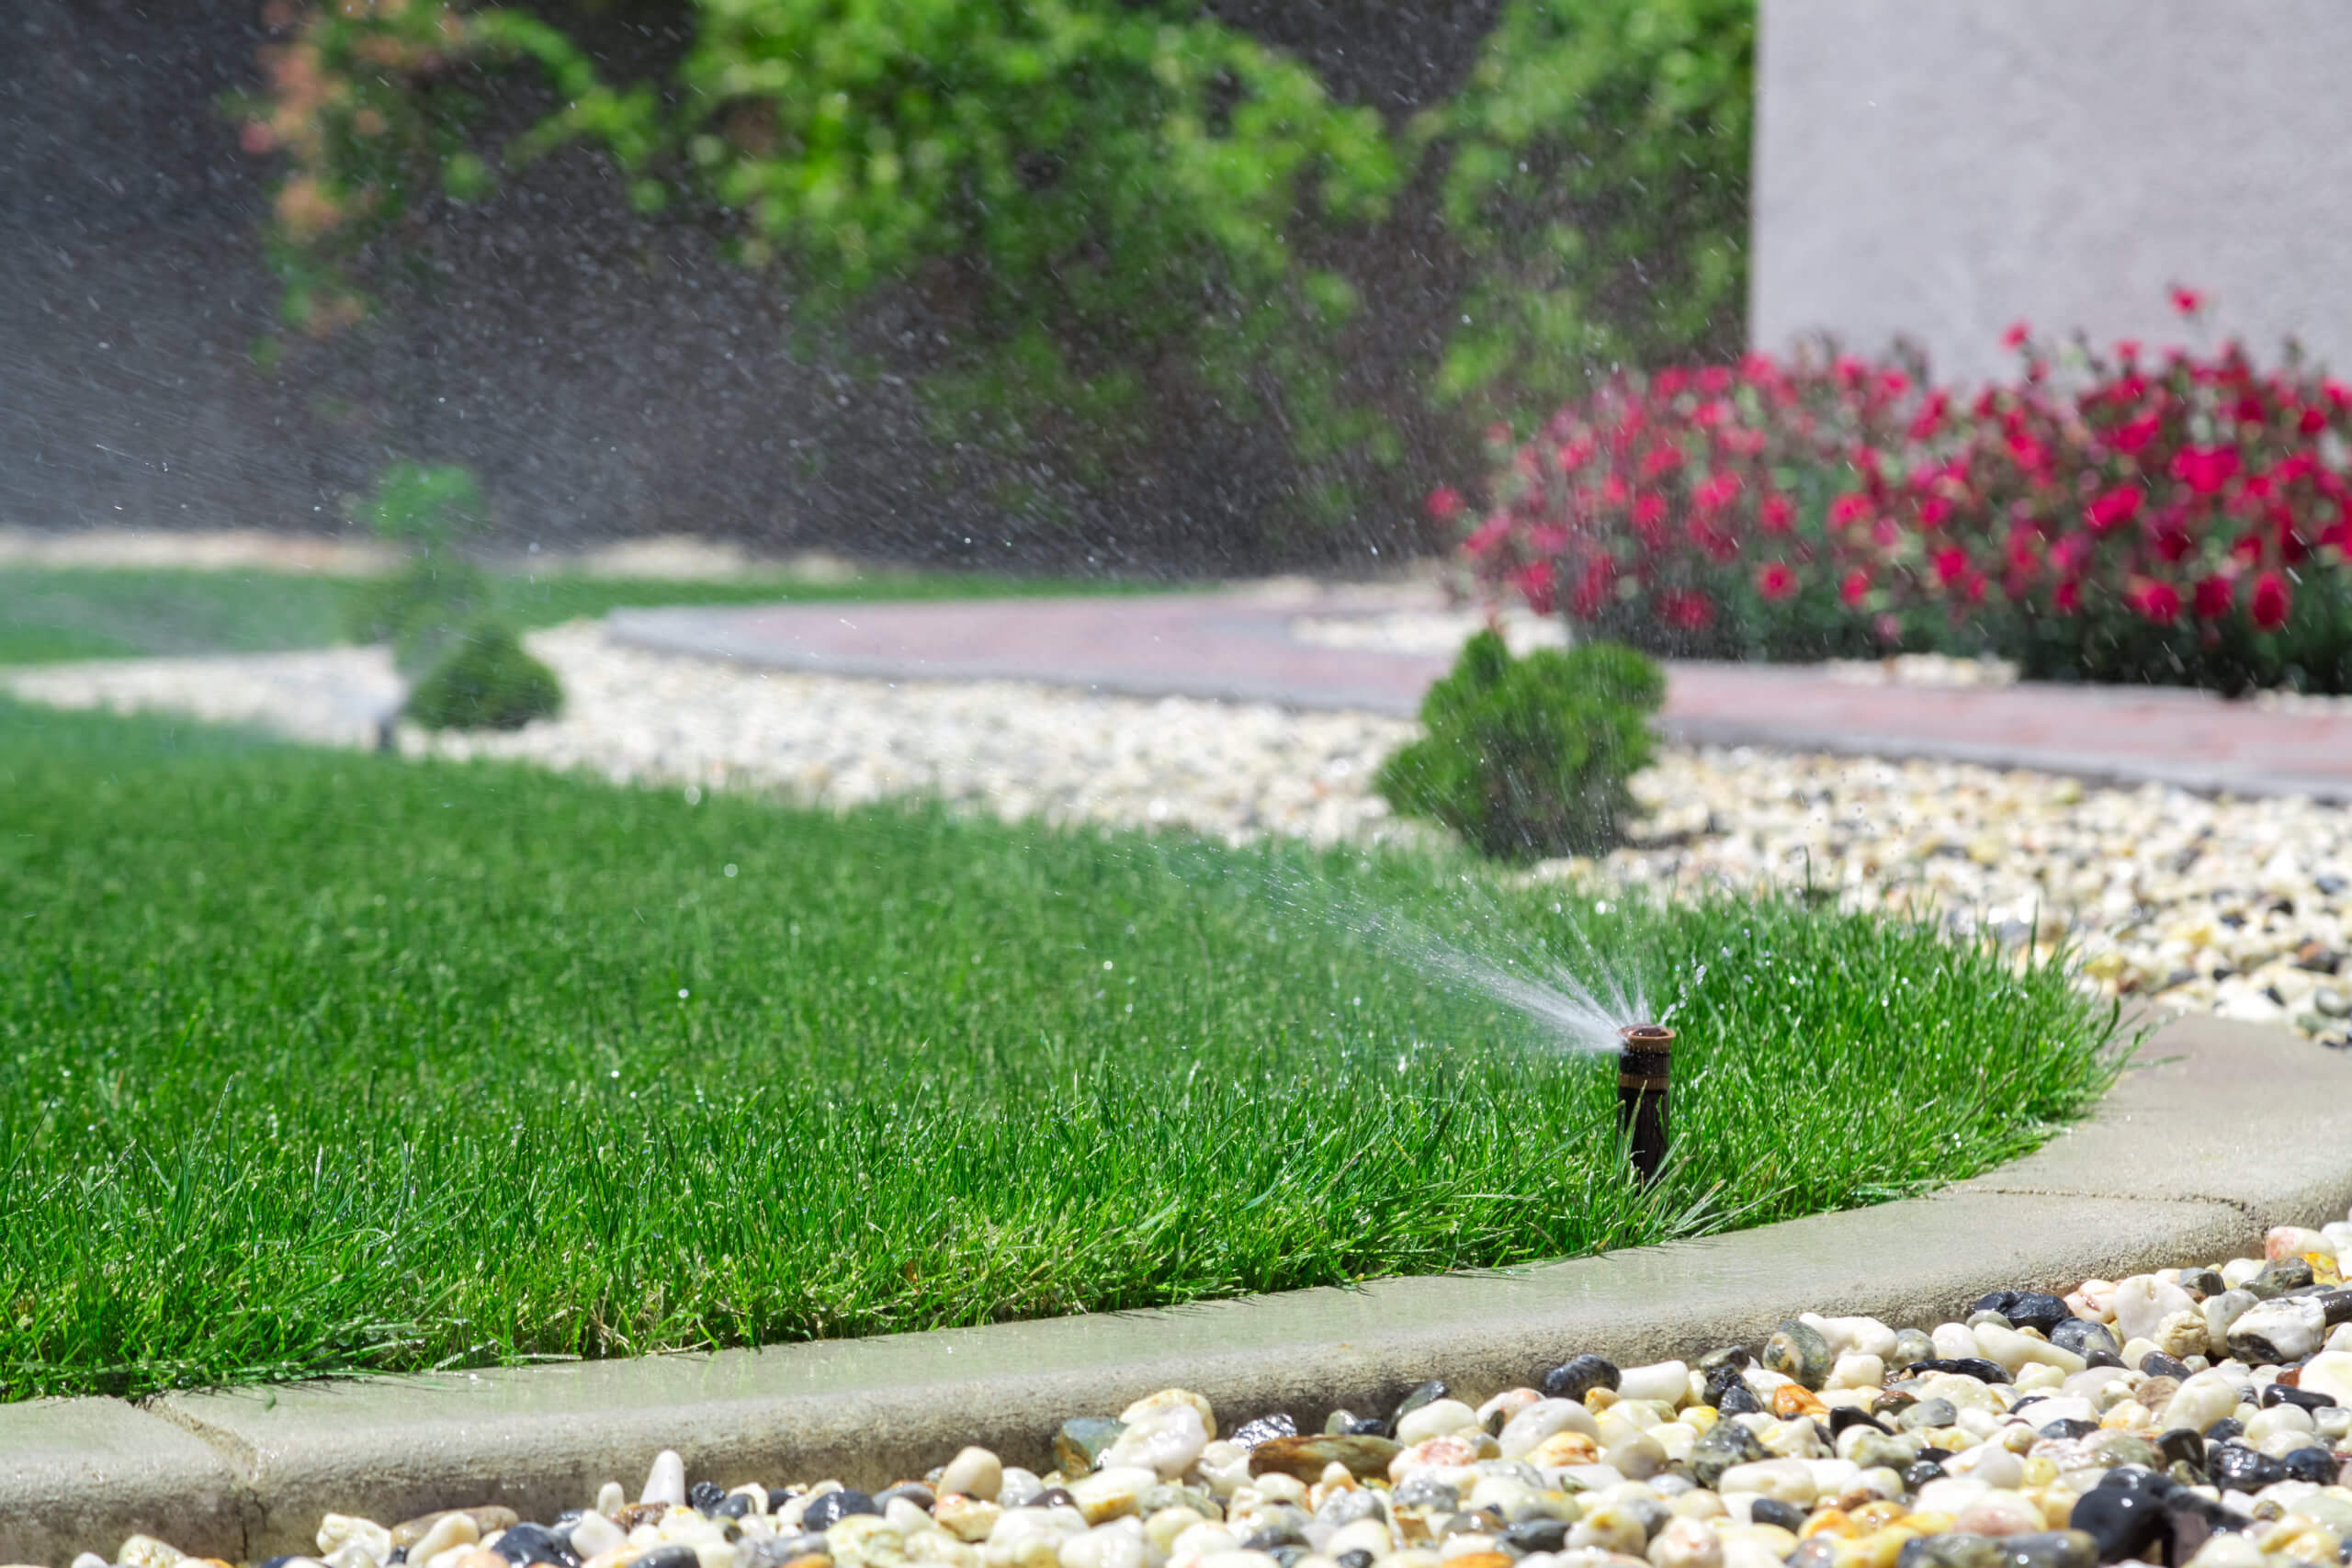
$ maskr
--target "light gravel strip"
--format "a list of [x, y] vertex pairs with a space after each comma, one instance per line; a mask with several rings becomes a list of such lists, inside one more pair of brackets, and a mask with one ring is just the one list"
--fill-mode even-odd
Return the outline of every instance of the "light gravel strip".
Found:
[[[1536, 873], [1602, 888], [1623, 882], [1679, 891], [1809, 885], [1848, 908], [1918, 910], [2042, 953], [2069, 941], [2107, 989], [2251, 1021], [2281, 1021], [2334, 1043], [2352, 1032], [2352, 811], [2297, 797], [2214, 798], [2159, 785], [2117, 790], [2029, 771], [1740, 750], [1666, 748], [1634, 789], [1650, 813], [1634, 845], [1600, 862], [1558, 861]], [[838, 808], [912, 794], [1015, 820], [1188, 829], [1237, 842], [1272, 832], [1328, 843], [1408, 838], [1427, 830], [1396, 820], [1370, 788], [1381, 758], [1417, 732], [1409, 722], [1375, 715], [1093, 694], [1015, 682], [892, 682], [756, 669], [621, 645], [585, 622], [533, 635], [529, 646], [559, 671], [570, 697], [565, 716], [514, 734], [436, 739], [403, 729], [399, 742], [409, 753], [514, 758], [650, 786], [759, 789]], [[399, 687], [381, 650], [347, 649], [295, 654], [55, 666], [7, 676], [18, 695], [64, 705], [186, 712], [207, 719], [257, 723], [321, 743], [369, 745]]]

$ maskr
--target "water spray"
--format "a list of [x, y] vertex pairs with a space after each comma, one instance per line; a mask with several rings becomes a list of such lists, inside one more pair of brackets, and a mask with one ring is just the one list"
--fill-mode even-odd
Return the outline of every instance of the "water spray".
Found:
[[1621, 1134], [1630, 1134], [1631, 1162], [1637, 1178], [1645, 1185], [1654, 1182], [1667, 1151], [1671, 1053], [1676, 1032], [1659, 1023], [1629, 1024], [1619, 1031], [1618, 1123]]

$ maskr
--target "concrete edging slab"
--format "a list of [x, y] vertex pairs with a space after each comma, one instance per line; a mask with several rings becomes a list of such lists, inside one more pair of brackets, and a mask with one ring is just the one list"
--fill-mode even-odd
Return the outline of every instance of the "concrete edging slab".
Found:
[[[1481, 1397], [1583, 1349], [1632, 1364], [1758, 1338], [1794, 1312], [1825, 1307], [1926, 1326], [1991, 1287], [2055, 1284], [2245, 1252], [2270, 1224], [2320, 1222], [2352, 1204], [2352, 1064], [2281, 1030], [2198, 1017], [2165, 1024], [2092, 1117], [2020, 1161], [1926, 1197], [1680, 1243], [1506, 1272], [1408, 1279], [1178, 1308], [709, 1354], [164, 1396], [138, 1410], [96, 1400], [0, 1407], [0, 1561], [57, 1561], [67, 1549], [111, 1551], [130, 1529], [157, 1528], [182, 1548], [238, 1560], [306, 1549], [323, 1511], [358, 1511], [387, 1521], [442, 1506], [498, 1501], [534, 1517], [582, 1504], [608, 1477], [634, 1485], [659, 1448], [679, 1449], [694, 1473], [721, 1480], [830, 1474], [875, 1484], [922, 1472], [969, 1440], [1042, 1470], [1056, 1426], [1173, 1383], [1199, 1390], [1227, 1417], [1281, 1408], [1316, 1423], [1336, 1404], [1386, 1398], [1432, 1375]], [[2265, 1137], [2282, 1107], [2291, 1107], [2293, 1140]], [[107, 1468], [104, 1454], [129, 1451], [140, 1461]], [[100, 1457], [78, 1465], [76, 1441]]]

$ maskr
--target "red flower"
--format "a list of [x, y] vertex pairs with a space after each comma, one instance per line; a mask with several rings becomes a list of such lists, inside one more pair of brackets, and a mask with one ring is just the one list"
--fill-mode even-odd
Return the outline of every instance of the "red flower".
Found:
[[2200, 495], [2211, 495], [2220, 491], [2239, 470], [2239, 454], [2233, 446], [2186, 446], [2173, 458], [2172, 468], [2173, 476], [2188, 483], [2192, 491]]
[[1658, 614], [1670, 625], [1684, 630], [1699, 630], [1708, 626], [1713, 618], [1713, 605], [1704, 593], [1694, 591], [1672, 591], [1660, 595], [1657, 602]]
[[2136, 454], [2156, 437], [2160, 431], [2160, 419], [2156, 413], [2149, 412], [2119, 427], [2112, 434], [2111, 440], [2118, 450], [2127, 455]]
[[1756, 585], [1762, 597], [1770, 602], [1784, 601], [1798, 592], [1798, 581], [1794, 570], [1784, 561], [1775, 560], [1762, 564], [1756, 572]]
[[1497, 513], [1487, 519], [1463, 541], [1462, 549], [1472, 558], [1481, 557], [1492, 551], [1510, 532], [1510, 519], [1507, 513]]
[[2263, 630], [2276, 630], [2287, 621], [2291, 604], [2290, 591], [2285, 578], [2278, 571], [2265, 571], [2256, 578], [2250, 595], [2249, 607], [2252, 619]]
[[1953, 546], [1936, 553], [1931, 562], [1939, 584], [1948, 586], [1958, 581], [1968, 569], [1968, 559], [1965, 550]]
[[1834, 525], [1846, 526], [1869, 519], [1871, 513], [1871, 502], [1870, 497], [1860, 492], [1850, 492], [1839, 496], [1832, 502], [1829, 511], [1829, 519]]
[[1601, 556], [1594, 558], [1587, 564], [1571, 596], [1569, 613], [1577, 619], [1589, 621], [1595, 617], [1613, 594], [1616, 582], [1616, 564], [1612, 557]]
[[1425, 504], [1428, 514], [1438, 522], [1449, 522], [1463, 510], [1464, 502], [1462, 494], [1451, 486], [1441, 485], [1429, 492]]
[[2175, 287], [2171, 292], [2171, 301], [2174, 309], [2184, 317], [2194, 317], [2203, 307], [2206, 298], [2202, 292], [2192, 288]]
[[1728, 506], [1736, 499], [1740, 487], [1738, 475], [1729, 472], [1718, 472], [1712, 475], [1693, 491], [1693, 505], [1703, 512], [1713, 512]]
[[2172, 625], [2177, 618], [2182, 608], [2178, 590], [2168, 583], [2143, 579], [2136, 582], [2127, 597], [2132, 605], [2149, 620], [2159, 625]]
[[1859, 608], [1871, 587], [1871, 581], [1868, 569], [1857, 568], [1849, 573], [1841, 585], [1840, 593], [1843, 603], [1849, 608]]
[[1561, 444], [1555, 450], [1555, 459], [1563, 475], [1573, 475], [1581, 469], [1594, 456], [1594, 448], [1590, 441], [1577, 441]]
[[2003, 334], [2001, 341], [2005, 348], [2014, 350], [2024, 344], [2030, 336], [2030, 326], [2026, 321], [2018, 320], [2011, 324]]
[[2093, 500], [2086, 509], [2086, 519], [2093, 531], [2103, 535], [2132, 520], [2138, 513], [2145, 499], [2144, 491], [2137, 484], [2123, 484], [2109, 489]]
[[2297, 427], [2299, 433], [2306, 436], [2316, 434], [2326, 427], [2327, 418], [2325, 412], [2316, 406], [2307, 406], [2301, 410], [2298, 417]]
[[1794, 513], [1793, 503], [1785, 495], [1775, 493], [1767, 496], [1759, 508], [1758, 520], [1759, 527], [1765, 532], [1771, 534], [1785, 534], [1792, 528]]
[[2081, 591], [2079, 580], [2069, 578], [2059, 582], [2053, 593], [2053, 606], [2061, 614], [2073, 615], [2079, 611], [2081, 604]]
[[1640, 468], [1641, 477], [1645, 479], [1652, 479], [1672, 471], [1680, 466], [1683, 460], [1681, 453], [1670, 445], [1661, 445], [1653, 447], [1643, 457]]
[[2119, 359], [2128, 365], [2136, 362], [2141, 352], [2142, 344], [2136, 340], [2125, 339], [2117, 341], [2115, 351]]
[[2230, 611], [2234, 596], [2234, 583], [2231, 579], [2221, 576], [2210, 576], [2199, 580], [2194, 586], [2192, 595], [2192, 611], [2198, 618], [2207, 620], [2219, 619]]
[[1554, 609], [1556, 577], [1552, 562], [1547, 559], [1534, 562], [1521, 570], [1513, 579], [1532, 610], [1539, 615], [1549, 615]]

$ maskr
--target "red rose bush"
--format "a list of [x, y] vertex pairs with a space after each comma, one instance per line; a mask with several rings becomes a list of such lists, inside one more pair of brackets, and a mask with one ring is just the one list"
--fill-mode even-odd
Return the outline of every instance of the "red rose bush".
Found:
[[[2280, 368], [2258, 369], [2234, 342], [2210, 355], [2074, 343], [2056, 362], [2021, 323], [2007, 337], [2023, 362], [2018, 379], [1969, 393], [1931, 385], [1916, 357], [1877, 361], [1818, 353], [1618, 376], [1552, 416], [1530, 441], [1490, 432], [1492, 507], [1474, 520], [1458, 492], [1433, 493], [1432, 513], [1469, 522], [1461, 547], [1481, 580], [1589, 634], [1682, 655], [1800, 660], [1924, 649], [2009, 656], [2037, 678], [2352, 690], [2352, 390], [2288, 353]], [[2201, 299], [2180, 289], [2175, 302], [2192, 314]]]

